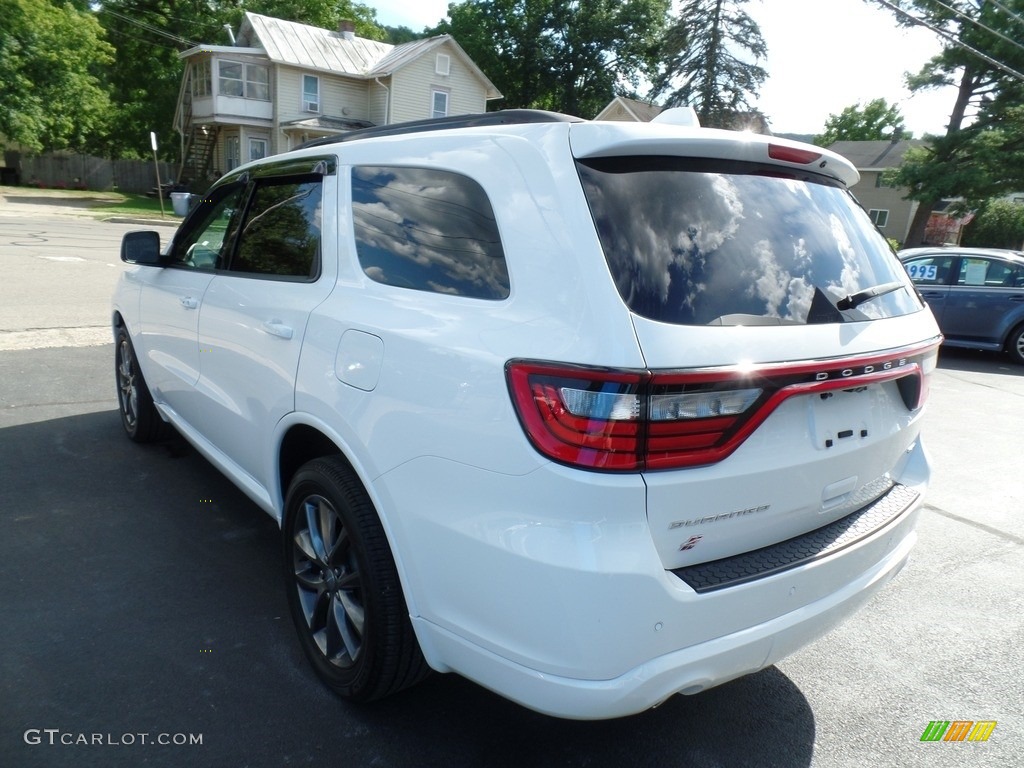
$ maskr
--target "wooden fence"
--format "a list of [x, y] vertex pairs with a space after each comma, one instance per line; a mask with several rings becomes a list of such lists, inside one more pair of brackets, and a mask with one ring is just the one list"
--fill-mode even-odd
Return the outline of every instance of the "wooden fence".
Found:
[[[144, 194], [156, 188], [156, 166], [152, 160], [112, 160], [85, 155], [66, 153], [50, 153], [39, 155], [18, 155], [14, 153], [6, 153], [5, 163], [7, 170], [4, 177], [4, 183], [15, 181], [22, 186], [39, 186], [51, 188], [85, 189], [99, 191], [113, 190], [130, 193]], [[165, 185], [177, 179], [178, 165], [161, 161], [159, 165], [160, 181]]]

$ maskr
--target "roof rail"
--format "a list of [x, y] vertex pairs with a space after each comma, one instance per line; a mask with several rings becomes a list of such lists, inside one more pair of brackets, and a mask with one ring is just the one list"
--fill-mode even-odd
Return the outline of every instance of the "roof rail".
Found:
[[570, 122], [587, 122], [581, 118], [556, 112], [531, 109], [511, 109], [492, 112], [470, 114], [397, 123], [354, 130], [343, 134], [314, 139], [300, 145], [297, 149], [302, 149], [383, 136], [391, 136], [469, 127], [539, 123]]

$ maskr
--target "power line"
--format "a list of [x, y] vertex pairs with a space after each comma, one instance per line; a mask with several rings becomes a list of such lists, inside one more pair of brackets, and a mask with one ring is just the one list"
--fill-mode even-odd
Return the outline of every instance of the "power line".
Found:
[[1024, 46], [1008, 36], [982, 23], [976, 19], [951, 6], [947, 5], [939, 0], [933, 0], [937, 5], [950, 11], [965, 20], [979, 27], [989, 33], [996, 36], [1020, 49], [1024, 52]]
[[147, 23], [139, 21], [105, 7], [101, 7], [99, 11], [107, 14], [147, 31], [170, 39], [180, 44], [190, 48], [199, 45], [199, 43], [174, 34]]
[[[1024, 25], [1024, 17], [1011, 10], [997, 0], [987, 0], [990, 2], [1000, 10], [1010, 16], [1018, 22]], [[981, 4], [986, 0], [976, 0], [980, 11]]]
[[884, 6], [912, 23], [925, 27], [949, 42], [953, 46], [966, 50], [992, 66], [1024, 83], [1024, 74], [1008, 66], [958, 39], [950, 33], [916, 16], [886, 0], [873, 0], [878, 4]]

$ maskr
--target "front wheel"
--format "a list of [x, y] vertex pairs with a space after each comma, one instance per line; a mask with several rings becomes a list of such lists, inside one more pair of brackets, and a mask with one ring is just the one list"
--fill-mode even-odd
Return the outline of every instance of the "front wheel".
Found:
[[1024, 364], [1024, 322], [1015, 328], [1010, 334], [1008, 338], [1006, 347], [1007, 351], [1013, 360], [1019, 364]]
[[284, 529], [284, 568], [291, 612], [304, 652], [322, 679], [343, 698], [354, 701], [367, 701], [387, 696], [419, 681], [429, 672], [415, 637], [390, 548], [375, 509], [355, 475], [340, 460], [329, 457], [310, 461], [295, 474], [286, 499]]
[[141, 443], [149, 442], [165, 437], [168, 428], [158, 413], [139, 366], [132, 343], [124, 326], [118, 326], [116, 331], [115, 372], [121, 421], [126, 433], [131, 440]]

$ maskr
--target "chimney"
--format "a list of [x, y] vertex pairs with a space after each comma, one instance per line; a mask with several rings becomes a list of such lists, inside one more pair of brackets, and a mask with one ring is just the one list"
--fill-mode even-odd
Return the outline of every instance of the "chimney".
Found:
[[354, 21], [347, 19], [342, 19], [339, 24], [339, 31], [345, 40], [352, 41], [355, 39], [355, 26]]

